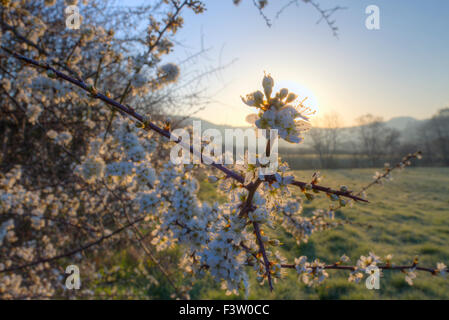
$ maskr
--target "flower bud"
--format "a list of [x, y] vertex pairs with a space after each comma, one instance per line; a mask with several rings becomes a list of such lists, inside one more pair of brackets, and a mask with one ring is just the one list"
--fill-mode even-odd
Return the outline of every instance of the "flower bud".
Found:
[[141, 122], [135, 122], [135, 125], [136, 127], [141, 129], [145, 127], [145, 124]]
[[274, 81], [272, 77], [269, 75], [265, 75], [262, 82], [262, 85], [264, 89], [265, 94], [268, 100], [271, 97], [272, 89], [274, 85]]
[[210, 183], [214, 183], [218, 181], [218, 178], [215, 176], [208, 176], [208, 180]]
[[297, 95], [293, 93], [289, 93], [286, 100], [286, 103], [290, 103], [294, 101], [298, 96]]
[[315, 196], [313, 194], [309, 193], [305, 193], [305, 195], [307, 199], [307, 200], [312, 201], [313, 200]]
[[53, 70], [47, 70], [47, 76], [52, 79], [55, 79], [56, 77], [56, 75]]
[[91, 94], [92, 96], [96, 96], [98, 94], [98, 90], [92, 85], [88, 85], [87, 90], [88, 88], [88, 90]]
[[245, 97], [241, 97], [242, 102], [249, 106], [255, 106], [255, 103], [254, 96], [249, 94], [244, 98]]
[[144, 127], [147, 127], [151, 121], [151, 119], [150, 115], [144, 115], [143, 118], [143, 123]]
[[253, 95], [256, 107], [257, 106], [258, 106], [263, 103], [263, 94], [262, 92], [258, 90], [259, 91], [254, 92]]
[[339, 200], [339, 196], [335, 194], [331, 194], [330, 197], [332, 201], [336, 201]]
[[279, 95], [279, 97], [282, 101], [286, 96], [287, 98], [288, 93], [288, 89], [284, 88], [280, 90]]

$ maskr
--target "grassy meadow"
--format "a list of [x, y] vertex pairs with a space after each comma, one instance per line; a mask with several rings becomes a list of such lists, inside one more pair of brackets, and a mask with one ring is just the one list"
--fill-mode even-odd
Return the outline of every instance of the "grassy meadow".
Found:
[[[343, 254], [349, 255], [353, 264], [360, 255], [366, 255], [371, 250], [377, 255], [383, 257], [388, 254], [393, 254], [393, 264], [409, 264], [417, 254], [421, 265], [434, 267], [438, 261], [449, 263], [449, 168], [408, 168], [393, 174], [393, 180], [381, 185], [373, 186], [367, 193], [370, 204], [357, 204], [337, 212], [336, 219], [348, 219], [353, 222], [369, 225], [365, 226], [351, 225], [347, 224], [333, 229], [313, 234], [308, 242], [298, 246], [292, 237], [280, 228], [273, 231], [279, 233], [282, 244], [281, 249], [291, 263], [295, 257], [303, 255], [332, 263]], [[412, 287], [404, 281], [404, 274], [398, 271], [385, 271], [380, 281], [380, 290], [367, 290], [364, 283], [354, 284], [347, 281], [348, 271], [328, 270], [329, 278], [323, 285], [316, 288], [309, 288], [298, 282], [294, 270], [289, 270], [285, 279], [277, 282], [273, 293], [269, 292], [267, 285], [261, 286], [255, 282], [252, 272], [250, 299], [434, 299], [449, 299], [449, 280], [419, 271]], [[338, 170], [322, 170], [321, 173], [324, 178], [322, 184], [337, 187], [343, 184], [356, 191], [364, 185], [370, 182], [375, 170], [371, 169], [342, 169]], [[218, 299], [233, 298], [225, 295], [218, 285], [207, 278], [197, 283], [191, 293], [193, 299]], [[315, 200], [304, 204], [306, 214], [316, 208], [327, 208], [329, 204], [328, 198], [322, 195]], [[218, 199], [213, 186], [202, 181], [200, 196], [203, 200], [214, 201]], [[313, 171], [295, 171], [296, 177], [301, 180], [309, 180]]]

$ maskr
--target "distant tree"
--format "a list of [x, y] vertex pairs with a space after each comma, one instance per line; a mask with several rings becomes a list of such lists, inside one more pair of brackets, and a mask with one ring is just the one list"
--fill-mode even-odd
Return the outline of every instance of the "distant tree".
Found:
[[373, 167], [377, 165], [380, 159], [386, 156], [391, 157], [395, 152], [399, 144], [400, 132], [395, 129], [387, 127], [382, 117], [377, 117], [370, 114], [366, 114], [358, 118], [357, 122], [359, 126], [359, 150], [361, 154], [369, 158], [370, 163]]
[[338, 140], [341, 134], [342, 121], [340, 115], [334, 112], [330, 114], [326, 114], [315, 122], [317, 127], [314, 127], [310, 132], [311, 141], [311, 145], [319, 157], [321, 167], [324, 168], [334, 167], [335, 161], [334, 157], [337, 150], [339, 141]]
[[428, 153], [438, 160], [441, 159], [444, 165], [449, 165], [449, 108], [445, 108], [440, 110], [427, 122], [422, 126], [420, 132], [422, 140], [424, 144], [424, 149], [428, 151]]
[[401, 145], [400, 141], [401, 133], [398, 129], [391, 128], [387, 128], [384, 132], [383, 147], [381, 150], [383, 150], [383, 155], [385, 159], [389, 159], [389, 161], [391, 161], [399, 155], [398, 150]]

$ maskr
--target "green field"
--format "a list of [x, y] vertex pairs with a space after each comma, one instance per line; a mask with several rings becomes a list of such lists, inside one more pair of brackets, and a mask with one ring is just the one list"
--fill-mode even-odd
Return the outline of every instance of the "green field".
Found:
[[[323, 261], [333, 262], [343, 254], [349, 255], [353, 264], [360, 255], [366, 255], [371, 250], [377, 255], [383, 257], [391, 252], [394, 264], [409, 264], [417, 254], [420, 264], [433, 267], [439, 262], [449, 263], [449, 168], [409, 168], [393, 174], [394, 179], [383, 186], [374, 186], [367, 193], [370, 204], [358, 204], [353, 207], [337, 212], [337, 218], [349, 219], [350, 221], [370, 225], [369, 227], [346, 225], [312, 235], [308, 243], [303, 243], [298, 247], [290, 235], [280, 229], [276, 230], [284, 244], [281, 249], [290, 261], [303, 254], [311, 258], [319, 258]], [[348, 272], [329, 270], [329, 278], [322, 286], [315, 288], [308, 288], [298, 282], [294, 270], [289, 270], [286, 278], [276, 283], [274, 292], [270, 293], [266, 285], [262, 287], [252, 279], [250, 299], [433, 299], [449, 299], [449, 276], [445, 279], [420, 272], [411, 287], [405, 282], [403, 273], [396, 271], [385, 271], [380, 281], [380, 290], [367, 290], [364, 283], [354, 284], [347, 281]], [[343, 184], [355, 190], [370, 182], [375, 169], [343, 169], [341, 170], [321, 170], [324, 179], [322, 184], [336, 187]], [[193, 299], [220, 299], [228, 298], [211, 279], [204, 279], [197, 283], [191, 293]], [[318, 208], [327, 208], [329, 202], [324, 195], [312, 202], [303, 204], [306, 212]], [[200, 197], [204, 199], [218, 199], [212, 186], [202, 182]], [[295, 171], [297, 178], [303, 180], [309, 180], [313, 171]]]

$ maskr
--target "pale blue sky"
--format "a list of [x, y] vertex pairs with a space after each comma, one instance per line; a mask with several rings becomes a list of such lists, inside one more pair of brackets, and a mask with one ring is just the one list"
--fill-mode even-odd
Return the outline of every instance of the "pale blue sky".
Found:
[[[290, 84], [295, 83], [300, 95], [309, 95], [312, 106], [317, 108], [320, 114], [335, 111], [343, 116], [345, 125], [351, 125], [356, 117], [369, 112], [387, 119], [398, 116], [412, 116], [420, 119], [429, 117], [438, 109], [449, 105], [449, 0], [359, 0], [319, 0], [323, 7], [331, 7], [337, 4], [348, 8], [335, 14], [336, 23], [340, 30], [338, 39], [332, 36], [330, 29], [323, 23], [315, 25], [319, 15], [310, 5], [302, 4], [298, 7], [293, 6], [268, 28], [250, 0], [243, 0], [240, 6], [234, 6], [231, 0], [206, 0], [207, 11], [201, 15], [185, 12], [185, 25], [176, 38], [192, 52], [200, 48], [202, 33], [205, 47], [214, 47], [208, 55], [212, 60], [202, 60], [205, 66], [217, 64], [220, 55], [223, 63], [239, 58], [236, 62], [221, 73], [220, 80], [212, 77], [208, 85], [210, 94], [220, 90], [214, 97], [215, 102], [198, 115], [205, 119], [219, 124], [243, 125], [245, 116], [252, 110], [241, 102], [240, 96], [260, 88], [264, 70], [272, 74], [275, 80]], [[380, 7], [380, 30], [370, 31], [365, 28], [365, 9], [370, 3]], [[267, 15], [272, 18], [279, 8], [289, 0], [271, 0], [267, 9]], [[184, 58], [186, 49], [179, 45], [167, 60], [178, 61]]]

